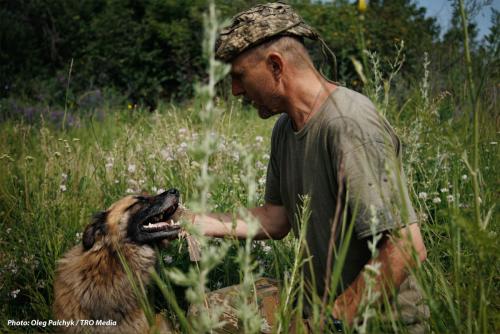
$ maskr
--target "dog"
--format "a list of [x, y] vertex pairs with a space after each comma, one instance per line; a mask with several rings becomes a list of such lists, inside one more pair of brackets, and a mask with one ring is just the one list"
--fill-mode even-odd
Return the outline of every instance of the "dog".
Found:
[[155, 324], [150, 326], [137, 298], [123, 264], [125, 262], [135, 279], [139, 278], [145, 286], [150, 280], [150, 272], [156, 261], [154, 245], [178, 237], [180, 226], [174, 222], [179, 202], [179, 192], [174, 188], [155, 196], [127, 196], [116, 202], [107, 210], [95, 214], [91, 222], [84, 230], [81, 244], [72, 248], [58, 261], [54, 286], [54, 298], [53, 311], [56, 319], [60, 320], [58, 328], [64, 333], [173, 333], [172, 326], [161, 315], [156, 315]]

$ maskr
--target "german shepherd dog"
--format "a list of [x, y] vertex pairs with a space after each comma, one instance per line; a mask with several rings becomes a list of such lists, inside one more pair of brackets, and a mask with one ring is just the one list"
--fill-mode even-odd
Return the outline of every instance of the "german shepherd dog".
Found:
[[145, 286], [150, 280], [149, 270], [153, 268], [156, 261], [156, 253], [153, 246], [165, 240], [177, 238], [181, 227], [173, 222], [179, 203], [179, 192], [174, 188], [155, 196], [128, 196], [116, 202], [107, 210], [94, 215], [92, 222], [85, 228], [82, 239], [82, 244], [76, 246], [66, 253], [58, 263], [54, 285], [55, 301], [53, 307], [54, 315], [59, 320], [65, 320], [64, 325], [59, 327], [65, 333], [150, 333], [154, 332], [167, 333], [171, 332], [169, 323], [158, 314], [154, 325], [150, 326], [137, 298], [124, 268], [123, 261], [127, 264], [135, 279], [139, 278]]

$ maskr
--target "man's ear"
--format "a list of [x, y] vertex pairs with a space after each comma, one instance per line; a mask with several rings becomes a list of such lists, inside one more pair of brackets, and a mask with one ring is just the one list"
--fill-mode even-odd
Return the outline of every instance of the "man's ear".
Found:
[[82, 243], [85, 250], [89, 250], [94, 245], [97, 233], [104, 234], [105, 228], [105, 224], [107, 217], [108, 211], [102, 211], [93, 215], [92, 219], [92, 223], [87, 226], [84, 231], [82, 239]]
[[276, 81], [277, 80], [281, 79], [283, 71], [284, 61], [283, 63], [283, 58], [279, 53], [273, 52], [268, 55], [267, 63], [268, 67], [273, 75]]

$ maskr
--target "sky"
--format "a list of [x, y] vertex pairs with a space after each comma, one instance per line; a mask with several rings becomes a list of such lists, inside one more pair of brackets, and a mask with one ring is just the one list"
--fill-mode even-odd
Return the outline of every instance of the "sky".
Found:
[[[438, 22], [441, 28], [441, 34], [447, 31], [450, 26], [450, 21], [452, 13], [452, 2], [449, 0], [416, 0], [416, 3], [421, 6], [427, 8], [427, 15], [436, 17], [438, 18]], [[480, 39], [489, 32], [489, 28], [491, 25], [491, 7], [495, 8], [496, 10], [500, 10], [500, 0], [492, 0], [490, 6], [485, 6], [482, 10], [474, 19], [478, 25], [479, 31], [478, 37]]]

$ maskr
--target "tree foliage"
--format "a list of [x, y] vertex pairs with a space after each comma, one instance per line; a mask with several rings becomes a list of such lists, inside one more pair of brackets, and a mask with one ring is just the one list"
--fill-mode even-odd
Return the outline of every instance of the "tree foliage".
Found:
[[[0, 0], [0, 96], [24, 96], [51, 102], [64, 102], [67, 85], [76, 94], [110, 86], [132, 101], [154, 106], [158, 99], [186, 98], [192, 95], [194, 81], [202, 81], [205, 66], [201, 51], [203, 32], [203, 14], [208, 6], [206, 0], [85, 0], [34, 0], [30, 1]], [[405, 40], [406, 64], [403, 69], [403, 76], [416, 77], [420, 74], [423, 52], [434, 50], [439, 36], [439, 29], [435, 19], [426, 17], [425, 9], [408, 0], [371, 0], [367, 11], [362, 17], [350, 1], [316, 2], [299, 0], [291, 2], [307, 23], [316, 28], [337, 56], [340, 79], [352, 86], [360, 85], [351, 58], [363, 59], [361, 37], [366, 48], [377, 53], [382, 59], [394, 57], [396, 43]], [[227, 18], [261, 1], [217, 0], [216, 4], [221, 16]], [[321, 58], [318, 45], [313, 45], [313, 58], [320, 62]]]

